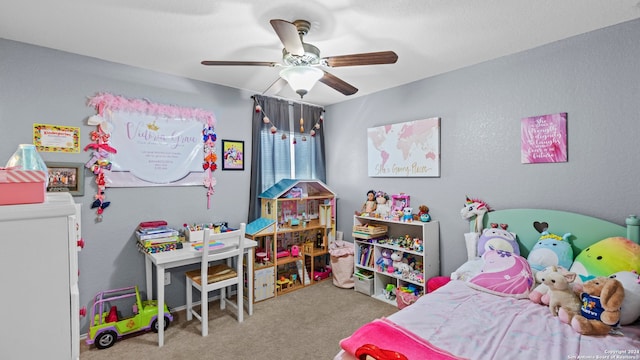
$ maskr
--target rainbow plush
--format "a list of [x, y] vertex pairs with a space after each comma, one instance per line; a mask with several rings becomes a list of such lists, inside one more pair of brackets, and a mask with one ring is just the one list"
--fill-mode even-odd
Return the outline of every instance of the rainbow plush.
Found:
[[585, 282], [591, 279], [599, 276], [603, 276], [607, 277], [615, 273], [622, 271], [635, 271], [640, 273], [640, 246], [628, 239], [621, 237], [610, 237], [593, 244], [580, 252], [575, 258], [570, 270], [578, 275], [577, 282]]

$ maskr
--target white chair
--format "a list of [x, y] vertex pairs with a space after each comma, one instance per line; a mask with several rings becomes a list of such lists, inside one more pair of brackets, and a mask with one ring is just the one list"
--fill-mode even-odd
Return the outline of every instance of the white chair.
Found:
[[[187, 321], [192, 320], [194, 315], [202, 323], [202, 336], [208, 336], [208, 293], [214, 290], [220, 290], [220, 308], [225, 310], [227, 303], [236, 311], [238, 323], [243, 321], [243, 257], [245, 246], [245, 223], [241, 223], [238, 230], [228, 232], [212, 234], [209, 229], [205, 229], [203, 239], [201, 268], [186, 272], [186, 299], [187, 303], [186, 315]], [[193, 309], [193, 288], [200, 291], [201, 310], [199, 314]], [[235, 302], [228, 297], [232, 285], [236, 285], [236, 298]], [[225, 263], [211, 265], [209, 263], [225, 259]], [[207, 279], [205, 283], [201, 282], [203, 278]], [[218, 248], [217, 243], [223, 244]]]

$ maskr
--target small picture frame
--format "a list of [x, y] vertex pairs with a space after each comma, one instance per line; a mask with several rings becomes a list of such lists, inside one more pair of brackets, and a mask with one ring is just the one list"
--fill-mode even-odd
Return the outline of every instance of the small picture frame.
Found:
[[45, 162], [48, 170], [48, 181], [47, 192], [68, 192], [73, 196], [84, 196], [84, 173], [85, 169], [84, 164], [80, 163], [54, 162]]
[[222, 140], [222, 154], [223, 152], [222, 170], [244, 170], [244, 141], [232, 140]]

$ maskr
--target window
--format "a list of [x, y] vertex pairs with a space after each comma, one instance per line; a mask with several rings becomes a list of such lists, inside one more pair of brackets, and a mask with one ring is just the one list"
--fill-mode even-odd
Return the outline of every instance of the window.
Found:
[[[284, 100], [254, 95], [255, 105], [260, 105], [260, 111], [255, 111], [253, 118], [254, 130], [252, 149], [252, 186], [250, 200], [249, 221], [259, 218], [259, 202], [258, 195], [279, 181], [286, 178], [301, 179], [315, 179], [325, 182], [324, 141], [322, 127], [322, 118], [323, 108], [314, 106], [294, 103]], [[303, 121], [304, 132], [300, 133], [300, 117]], [[264, 116], [268, 117], [268, 124], [264, 120]], [[272, 133], [272, 127], [276, 127], [276, 132]], [[310, 135], [314, 132], [315, 136]]]

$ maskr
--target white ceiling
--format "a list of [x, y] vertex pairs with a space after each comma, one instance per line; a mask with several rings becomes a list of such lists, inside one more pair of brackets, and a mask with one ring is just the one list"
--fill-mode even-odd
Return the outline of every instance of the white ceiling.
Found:
[[[305, 97], [303, 101], [321, 105], [329, 105], [545, 44], [640, 17], [640, 4], [637, 0], [319, 0], [4, 0], [0, 4], [0, 37], [175, 75], [262, 93], [278, 78], [278, 68], [264, 67], [202, 66], [200, 60], [281, 61], [282, 45], [269, 23], [270, 19], [296, 20], [303, 19], [310, 21], [313, 26], [304, 41], [320, 47], [322, 57], [357, 53], [392, 50], [400, 57], [395, 64], [324, 69], [360, 89], [355, 95], [345, 96], [319, 82]], [[278, 96], [300, 99], [288, 86]]]

